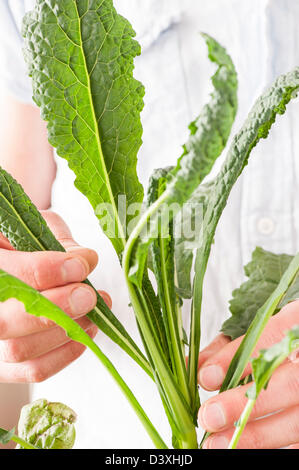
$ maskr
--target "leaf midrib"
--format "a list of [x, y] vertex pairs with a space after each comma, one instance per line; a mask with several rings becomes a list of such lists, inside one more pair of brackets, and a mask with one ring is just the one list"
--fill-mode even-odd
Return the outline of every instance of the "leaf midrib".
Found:
[[0, 195], [2, 199], [4, 199], [9, 206], [10, 208], [13, 212], [18, 220], [20, 220], [20, 222], [25, 229], [25, 231], [29, 232], [30, 234], [37, 244], [44, 252], [45, 248], [39, 241], [33, 233], [29, 228], [27, 224], [24, 222], [22, 218], [19, 214], [14, 207], [6, 197], [5, 198], [2, 192], [0, 192]]
[[91, 82], [90, 77], [87, 66], [83, 44], [81, 25], [81, 18], [79, 14], [78, 8], [75, 2], [75, 7], [77, 12], [78, 20], [79, 33], [80, 47], [82, 53], [82, 57], [88, 85], [87, 84], [87, 89], [94, 126], [94, 134], [96, 139], [98, 151], [101, 163], [103, 168], [104, 178], [106, 186], [112, 207], [114, 216], [117, 224], [118, 230], [118, 234], [120, 234], [120, 239], [124, 249], [126, 244], [126, 240], [122, 225], [120, 221], [117, 209], [115, 203], [114, 197], [110, 183], [109, 176], [106, 169], [106, 164], [103, 153], [99, 131], [98, 125], [96, 117], [93, 99], [91, 91]]

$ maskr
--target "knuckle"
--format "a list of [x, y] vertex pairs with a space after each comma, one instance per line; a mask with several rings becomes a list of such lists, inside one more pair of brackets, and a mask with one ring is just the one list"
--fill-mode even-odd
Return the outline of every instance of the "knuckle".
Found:
[[86, 349], [86, 347], [74, 341], [71, 341], [68, 346], [69, 351], [69, 355], [70, 361], [71, 361], [75, 360], [81, 356]]
[[1, 359], [3, 362], [12, 363], [19, 363], [24, 361], [25, 359], [25, 355], [20, 346], [20, 342], [16, 339], [9, 339], [11, 340], [6, 340], [1, 342], [0, 347], [0, 355]]
[[30, 271], [31, 276], [33, 285], [36, 289], [41, 290], [45, 288], [48, 283], [49, 275], [49, 273], [52, 271], [49, 265], [48, 267], [45, 262], [46, 261], [44, 258], [38, 257], [33, 265], [31, 266]]
[[248, 442], [248, 448], [257, 449], [262, 449], [265, 447], [264, 444], [264, 439], [263, 434], [259, 432], [253, 427], [247, 426], [247, 432], [245, 428], [244, 436], [246, 440], [246, 445]]
[[46, 372], [44, 369], [37, 365], [30, 365], [26, 370], [26, 381], [29, 383], [40, 383], [45, 381], [48, 377]]

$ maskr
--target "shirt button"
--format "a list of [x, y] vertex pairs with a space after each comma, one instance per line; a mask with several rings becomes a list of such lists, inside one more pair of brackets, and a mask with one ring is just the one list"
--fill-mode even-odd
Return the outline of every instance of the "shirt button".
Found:
[[274, 222], [271, 218], [267, 217], [263, 217], [259, 219], [257, 224], [257, 228], [260, 234], [265, 235], [271, 235], [274, 231], [275, 227], [275, 223]]

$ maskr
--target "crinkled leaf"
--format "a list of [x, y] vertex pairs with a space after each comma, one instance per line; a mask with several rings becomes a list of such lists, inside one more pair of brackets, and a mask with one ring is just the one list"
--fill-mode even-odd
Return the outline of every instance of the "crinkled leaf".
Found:
[[[218, 68], [212, 79], [214, 89], [209, 103], [205, 105], [201, 113], [190, 125], [190, 138], [184, 146], [184, 151], [175, 170], [175, 174], [181, 167], [183, 157], [196, 155], [196, 170], [201, 181], [209, 174], [216, 160], [221, 154], [225, 147], [237, 112], [237, 92], [238, 86], [236, 72], [232, 60], [223, 47], [216, 41], [206, 34], [202, 34], [206, 41], [208, 48], [210, 61], [217, 63]], [[204, 214], [204, 207], [207, 195], [212, 186], [211, 182], [207, 185], [201, 185], [195, 190], [180, 214], [176, 218], [181, 231], [181, 236], [175, 237], [175, 256], [177, 289], [179, 294], [184, 298], [191, 298], [192, 294], [191, 277], [194, 250], [198, 248], [201, 240], [199, 224]], [[184, 231], [184, 219], [189, 226], [190, 222], [196, 228], [194, 238], [186, 238]], [[189, 164], [186, 159], [187, 169]]]
[[299, 344], [299, 326], [296, 326], [289, 330], [281, 342], [275, 344], [267, 349], [261, 350], [258, 357], [252, 360], [252, 370], [254, 382], [253, 386], [246, 393], [247, 397], [251, 399], [256, 400], [262, 389], [266, 389], [270, 379], [274, 372], [291, 353], [293, 350], [298, 348]]
[[74, 424], [76, 420], [76, 415], [72, 409], [61, 403], [51, 403], [44, 399], [39, 399], [30, 404], [26, 405], [22, 408], [18, 425], [18, 433], [21, 438], [39, 448], [46, 449], [72, 449], [75, 442], [76, 433]]
[[[232, 126], [234, 122], [238, 106], [237, 93], [238, 84], [236, 71], [233, 63], [226, 51], [216, 40], [206, 34], [202, 34], [208, 47], [208, 55], [210, 60], [217, 64], [217, 70], [211, 80], [214, 88], [209, 103], [205, 105], [199, 116], [189, 125], [190, 132], [190, 136], [187, 142], [183, 147], [184, 151], [178, 162], [173, 174], [177, 175], [178, 171], [182, 171], [181, 177], [187, 176], [189, 180], [196, 179], [198, 182], [196, 186], [209, 174], [216, 160], [225, 147], [231, 131]], [[190, 172], [195, 171], [195, 178]], [[180, 185], [178, 180], [175, 185]]]
[[291, 99], [296, 97], [299, 86], [299, 66], [286, 75], [281, 75], [274, 83], [257, 101], [253, 107], [240, 131], [234, 138], [225, 161], [214, 183], [208, 203], [206, 213], [204, 218], [203, 243], [199, 253], [198, 260], [200, 266], [203, 257], [206, 257], [209, 253], [219, 219], [225, 207], [232, 188], [247, 163], [252, 150], [262, 138], [267, 138], [270, 129], [274, 123], [278, 114], [284, 114], [287, 105]]
[[[151, 220], [150, 226], [134, 248], [129, 271], [129, 279], [140, 287], [147, 254], [148, 246], [155, 237], [156, 230], [159, 220], [164, 220], [169, 212], [165, 206], [176, 205], [176, 210], [173, 210], [171, 215], [173, 218], [183, 205], [187, 202], [204, 177], [208, 174], [215, 160], [221, 153], [228, 139], [237, 109], [237, 76], [232, 61], [223, 48], [213, 39], [207, 35], [203, 35], [208, 45], [210, 59], [217, 63], [218, 69], [212, 79], [214, 89], [209, 103], [204, 107], [202, 112], [190, 127], [191, 131], [190, 139], [184, 147], [184, 152], [178, 162], [176, 167], [169, 176], [169, 182], [163, 195], [164, 209], [162, 206], [159, 214], [156, 210]], [[163, 222], [161, 227], [163, 231]]]
[[[13, 177], [0, 167], [0, 230], [8, 239], [14, 248], [20, 251], [65, 251], [62, 245], [58, 242], [53, 234], [48, 227], [45, 221], [37, 209], [25, 193], [22, 187], [15, 181]], [[133, 340], [122, 325], [110, 310], [100, 295], [96, 291], [97, 295], [97, 305], [93, 311], [88, 314], [89, 318], [109, 337], [124, 350], [151, 376], [151, 370], [147, 361]], [[87, 279], [86, 283], [91, 285]]]
[[[89, 200], [97, 214], [103, 228], [119, 256], [123, 250], [126, 238], [126, 227], [117, 211], [119, 196], [125, 195], [127, 204], [142, 202], [143, 190], [136, 173], [137, 153], [141, 143], [142, 128], [140, 118], [140, 113], [143, 107], [144, 87], [133, 78], [133, 60], [140, 52], [140, 45], [132, 38], [135, 34], [130, 23], [116, 12], [112, 0], [63, 0], [37, 0], [35, 9], [25, 16], [23, 32], [25, 40], [25, 55], [33, 85], [33, 98], [40, 108], [43, 119], [48, 121], [49, 141], [57, 150], [58, 155], [66, 159], [76, 176], [75, 185]], [[107, 210], [101, 210], [103, 202]]]
[[[278, 114], [284, 114], [287, 105], [291, 99], [296, 97], [299, 86], [299, 67], [285, 75], [281, 75], [274, 83], [256, 102], [240, 131], [234, 138], [225, 161], [214, 182], [213, 190], [209, 199], [203, 223], [203, 234], [202, 243], [197, 253], [195, 267], [194, 293], [191, 322], [190, 352], [189, 356], [190, 380], [195, 395], [197, 391], [197, 374], [200, 337], [200, 324], [203, 282], [212, 245], [219, 220], [228, 200], [231, 190], [247, 163], [252, 150], [262, 138], [267, 138], [270, 129], [274, 123]], [[227, 379], [224, 383], [225, 387], [234, 382], [231, 378], [238, 359], [236, 358], [230, 369]], [[193, 411], [197, 414], [197, 406]], [[236, 371], [235, 377], [239, 375]]]
[[[252, 260], [244, 268], [246, 276], [250, 278], [237, 289], [233, 291], [233, 297], [230, 303], [230, 309], [232, 316], [224, 322], [221, 331], [226, 335], [230, 336], [232, 340], [245, 334], [255, 315], [258, 310], [266, 301], [278, 285], [283, 274], [294, 257], [286, 254], [275, 254], [257, 247], [252, 255]], [[277, 312], [289, 302], [299, 297], [299, 278], [298, 275], [285, 294], [278, 307]]]

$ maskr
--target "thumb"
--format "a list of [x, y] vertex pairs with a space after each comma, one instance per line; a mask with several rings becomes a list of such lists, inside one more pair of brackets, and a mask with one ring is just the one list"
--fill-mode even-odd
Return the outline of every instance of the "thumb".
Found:
[[[88, 261], [91, 272], [95, 267], [97, 265], [98, 259], [97, 253], [93, 250], [81, 247], [77, 243], [72, 237], [71, 231], [67, 225], [64, 221], [59, 215], [54, 212], [50, 211], [41, 211], [41, 212], [49, 227], [57, 239], [63, 246], [67, 252], [72, 252], [74, 251], [85, 258]], [[112, 300], [110, 296], [106, 291], [98, 290], [98, 292], [105, 302], [110, 309], [112, 308]]]
[[77, 244], [77, 243], [72, 237], [71, 231], [67, 225], [64, 221], [59, 215], [54, 212], [50, 211], [41, 211], [42, 215], [46, 221], [50, 229], [61, 244], [67, 252], [72, 252], [76, 251], [76, 254], [85, 258], [89, 265], [90, 273], [95, 268], [98, 262], [98, 257], [97, 253], [93, 250], [88, 248], [84, 248]]

